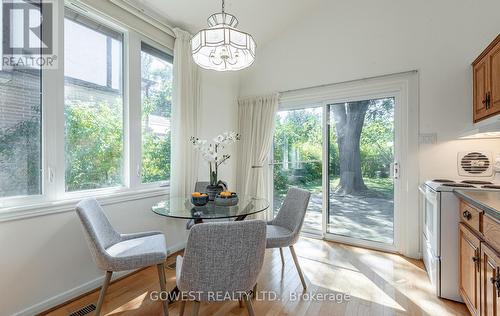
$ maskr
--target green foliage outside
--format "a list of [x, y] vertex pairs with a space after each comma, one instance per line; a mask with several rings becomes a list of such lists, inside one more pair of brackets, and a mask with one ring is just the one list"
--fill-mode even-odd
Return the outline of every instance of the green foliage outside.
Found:
[[[322, 181], [322, 146], [323, 142], [322, 129], [322, 108], [280, 112], [276, 117], [276, 127], [274, 141], [274, 185], [275, 193], [279, 195], [285, 194], [290, 185], [297, 185], [312, 191], [321, 191]], [[389, 177], [389, 169], [393, 159], [394, 119], [393, 115], [394, 99], [389, 99], [374, 100], [370, 105], [366, 115], [361, 138], [361, 149], [362, 172], [365, 183], [369, 189], [375, 191], [380, 195], [390, 197], [393, 190], [392, 181]], [[331, 124], [330, 129], [329, 164], [330, 184], [331, 190], [337, 186], [340, 173], [339, 162], [339, 152], [337, 144], [335, 128]], [[301, 161], [301, 163], [294, 163], [294, 161]], [[284, 163], [287, 159], [289, 163]]]
[[[142, 114], [143, 126], [142, 173], [142, 183], [148, 183], [162, 181], [169, 181], [171, 169], [170, 163], [171, 157], [171, 131], [170, 126], [166, 134], [158, 135], [149, 130], [148, 125], [148, 116], [155, 115], [167, 118], [170, 123], [171, 115], [172, 93], [172, 66], [146, 53], [141, 54], [143, 84], [142, 95], [143, 110]], [[151, 87], [148, 83], [154, 83]]]
[[[143, 127], [142, 140], [143, 144], [142, 151], [142, 182], [146, 183], [170, 180], [171, 134], [170, 126], [165, 134], [159, 135], [152, 132], [148, 127], [148, 116], [155, 115], [168, 119], [169, 123], [172, 115], [172, 65], [165, 62], [158, 58], [142, 52], [141, 56], [143, 85], [142, 92], [142, 115]], [[148, 83], [154, 83], [150, 86]]]
[[122, 183], [123, 140], [122, 107], [120, 100], [113, 104], [105, 102], [75, 102], [67, 101], [65, 108], [65, 147], [66, 169], [66, 191], [73, 191], [114, 186]]
[[6, 168], [2, 171], [3, 183], [8, 183], [8, 186], [0, 188], [0, 197], [19, 195], [27, 195], [40, 194], [41, 190], [41, 164], [40, 157], [41, 153], [40, 134], [41, 130], [40, 125], [40, 112], [38, 107], [33, 108], [34, 115], [30, 118], [20, 122], [11, 128], [5, 129], [0, 129], [0, 162], [2, 166], [15, 166], [15, 169], [11, 168]]

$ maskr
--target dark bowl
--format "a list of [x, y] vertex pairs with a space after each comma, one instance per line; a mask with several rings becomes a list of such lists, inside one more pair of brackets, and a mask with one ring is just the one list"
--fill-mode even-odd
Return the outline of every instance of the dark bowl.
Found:
[[217, 195], [215, 198], [215, 204], [221, 206], [234, 206], [238, 204], [239, 200], [237, 194], [233, 192], [230, 197], [223, 197], [218, 194]]
[[192, 196], [191, 199], [192, 204], [196, 206], [203, 206], [207, 204], [209, 200], [209, 196], [208, 195], [204, 195], [202, 196], [196, 197]]

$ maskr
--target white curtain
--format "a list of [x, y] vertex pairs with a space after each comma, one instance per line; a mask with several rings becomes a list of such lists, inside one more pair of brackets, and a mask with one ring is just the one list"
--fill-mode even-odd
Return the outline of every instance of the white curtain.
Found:
[[264, 96], [241, 99], [238, 102], [238, 123], [241, 139], [238, 145], [238, 165], [237, 169], [238, 191], [242, 194], [270, 199], [268, 158], [272, 144], [275, 124], [275, 117], [278, 107], [278, 95], [271, 95], [269, 96]]
[[192, 58], [190, 41], [191, 35], [187, 32], [175, 27], [174, 32], [176, 37], [175, 41], [174, 50], [173, 81], [172, 112], [171, 165], [171, 177], [170, 192], [171, 196], [184, 196], [193, 190], [197, 175], [197, 155], [193, 149], [190, 142], [190, 137], [197, 135], [197, 127], [198, 123], [197, 113], [199, 112], [200, 96], [200, 85], [199, 70]]

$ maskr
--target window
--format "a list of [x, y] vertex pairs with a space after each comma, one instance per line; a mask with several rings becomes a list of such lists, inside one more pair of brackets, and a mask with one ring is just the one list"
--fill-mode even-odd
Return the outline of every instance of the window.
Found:
[[123, 114], [122, 65], [123, 35], [105, 26], [66, 8], [65, 13], [64, 51], [65, 57], [64, 67], [65, 85], [65, 187], [66, 191], [73, 191], [120, 186], [123, 182]]
[[142, 154], [141, 177], [142, 183], [147, 183], [163, 181], [167, 181], [170, 179], [171, 135], [171, 115], [172, 93], [172, 75], [173, 67], [172, 63], [173, 57], [149, 45], [142, 43], [141, 56], [141, 86], [142, 108]]
[[35, 69], [7, 70], [0, 70], [0, 198], [16, 196], [35, 195], [41, 194], [41, 120], [41, 71]]
[[[89, 196], [106, 197], [135, 198], [142, 195], [153, 196], [165, 194], [165, 188], [159, 188], [170, 181], [173, 56], [163, 44], [164, 36], [158, 37], [159, 43], [152, 42], [155, 34], [128, 28], [126, 23], [115, 22], [90, 7], [86, 10], [72, 5], [54, 16], [55, 25], [62, 25], [55, 36], [55, 44], [60, 50], [58, 67], [50, 69], [27, 68], [15, 69], [0, 68], [0, 212], [25, 214], [33, 209], [52, 209], [52, 201], [71, 201]], [[24, 24], [15, 20], [5, 30], [11, 37], [24, 35]]]

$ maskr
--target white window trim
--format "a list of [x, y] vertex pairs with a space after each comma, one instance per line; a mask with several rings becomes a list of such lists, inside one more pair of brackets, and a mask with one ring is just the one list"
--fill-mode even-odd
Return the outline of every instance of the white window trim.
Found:
[[0, 212], [0, 223], [39, 216], [67, 212], [75, 210], [75, 205], [82, 199], [88, 197], [95, 197], [103, 206], [108, 205], [131, 201], [162, 196], [166, 198], [169, 196], [169, 189], [166, 187], [156, 187], [154, 188], [135, 190], [126, 190], [128, 189], [110, 191], [104, 190], [100, 193], [95, 190], [84, 192], [76, 196], [65, 199], [61, 199], [53, 201], [38, 201], [30, 203], [29, 201], [24, 200], [24, 203], [21, 205], [2, 208]]
[[[41, 195], [21, 196], [16, 196], [0, 198], [0, 222], [73, 210], [76, 203], [84, 197], [97, 197], [104, 205], [145, 198], [168, 195], [170, 185], [169, 181], [161, 181], [153, 183], [141, 183], [140, 169], [142, 157], [142, 142], [141, 113], [142, 109], [141, 90], [141, 41], [173, 55], [173, 50], [154, 41], [144, 35], [112, 18], [108, 14], [102, 13], [87, 6], [75, 6], [69, 2], [65, 2], [69, 7], [123, 34], [123, 147], [123, 182], [121, 186], [71, 192], [65, 192], [64, 87], [64, 62], [64, 4], [58, 2], [55, 11], [56, 27], [61, 31], [57, 32], [58, 56], [59, 69], [42, 70], [42, 138], [41, 142], [42, 160], [42, 170], [41, 175], [42, 191]], [[138, 123], [140, 128], [134, 128], [130, 122]]]

